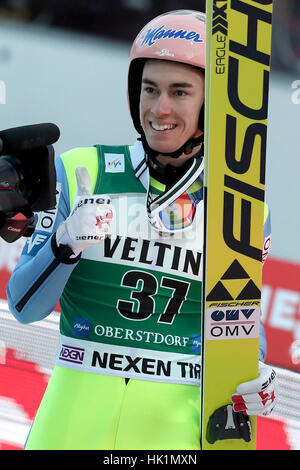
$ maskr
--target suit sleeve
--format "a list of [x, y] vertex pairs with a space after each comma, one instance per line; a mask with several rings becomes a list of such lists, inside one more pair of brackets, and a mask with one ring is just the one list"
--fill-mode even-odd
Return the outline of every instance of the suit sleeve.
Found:
[[39, 213], [36, 228], [31, 238], [27, 240], [20, 258], [7, 285], [7, 294], [9, 309], [16, 319], [22, 323], [29, 323], [41, 320], [51, 313], [54, 309], [72, 272], [80, 257], [70, 259], [70, 248], [66, 246], [58, 248], [56, 244], [55, 233], [59, 224], [68, 217], [70, 210], [68, 184], [62, 160], [58, 157], [55, 162], [57, 178], [56, 195], [57, 200], [55, 209]]

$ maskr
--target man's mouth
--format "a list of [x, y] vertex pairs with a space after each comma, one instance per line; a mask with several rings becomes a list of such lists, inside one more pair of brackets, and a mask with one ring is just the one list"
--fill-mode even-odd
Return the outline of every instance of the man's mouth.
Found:
[[150, 121], [150, 127], [157, 131], [163, 131], [175, 129], [176, 125], [177, 124], [157, 124], [153, 122]]

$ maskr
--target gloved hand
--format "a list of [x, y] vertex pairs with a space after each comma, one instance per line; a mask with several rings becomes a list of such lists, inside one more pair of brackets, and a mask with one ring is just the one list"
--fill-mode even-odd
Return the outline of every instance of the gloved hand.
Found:
[[64, 244], [70, 246], [75, 256], [77, 256], [86, 248], [94, 244], [102, 242], [108, 233], [113, 216], [113, 207], [111, 204], [110, 197], [107, 195], [92, 194], [90, 176], [86, 167], [76, 167], [77, 192], [71, 213], [67, 219], [59, 225], [56, 234], [56, 238], [57, 246]]
[[267, 415], [271, 413], [275, 405], [275, 401], [276, 373], [272, 367], [259, 361], [259, 365], [258, 378], [241, 384], [237, 388], [235, 393], [231, 396], [234, 411], [242, 411], [248, 415]]

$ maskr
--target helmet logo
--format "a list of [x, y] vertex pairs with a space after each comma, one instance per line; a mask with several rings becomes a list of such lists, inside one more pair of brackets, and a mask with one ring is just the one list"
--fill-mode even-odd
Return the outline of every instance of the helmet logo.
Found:
[[154, 45], [158, 39], [172, 39], [170, 38], [179, 39], [184, 39], [189, 41], [193, 41], [197, 43], [203, 43], [203, 39], [201, 39], [201, 34], [194, 31], [187, 31], [182, 29], [178, 30], [174, 29], [167, 29], [169, 30], [164, 29], [164, 24], [158, 28], [148, 29], [141, 39], [142, 39], [140, 47], [147, 45], [150, 47]]
[[171, 52], [167, 49], [161, 49], [161, 50], [156, 52], [156, 55], [161, 56], [167, 56], [174, 57], [174, 53]]

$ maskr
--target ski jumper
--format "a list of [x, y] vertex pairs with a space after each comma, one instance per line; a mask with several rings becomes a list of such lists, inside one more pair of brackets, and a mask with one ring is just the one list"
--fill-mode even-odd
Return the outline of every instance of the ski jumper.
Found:
[[[133, 171], [143, 159], [144, 151], [141, 143], [137, 142], [134, 146], [99, 146], [70, 150], [56, 159], [57, 183], [57, 205], [55, 210], [40, 213], [35, 232], [25, 246], [21, 257], [7, 287], [10, 310], [21, 323], [28, 323], [42, 319], [52, 312], [59, 299], [61, 307], [60, 334], [54, 370], [36, 416], [26, 444], [26, 449], [78, 449], [133, 450], [177, 449], [196, 450], [200, 448], [200, 418], [201, 306], [203, 204], [199, 202], [192, 229], [184, 234], [163, 236], [153, 231], [148, 221], [145, 207], [148, 183], [159, 189], [160, 183], [149, 178], [148, 169], [139, 180]], [[112, 234], [101, 243], [88, 248], [75, 260], [58, 258], [53, 235], [59, 225], [70, 213], [76, 192], [75, 170], [77, 166], [86, 166], [89, 171], [95, 194], [109, 194], [114, 208], [114, 216], [111, 228]], [[270, 235], [269, 214], [266, 210], [264, 246]], [[262, 326], [260, 346], [260, 359], [264, 359], [266, 347]]]

